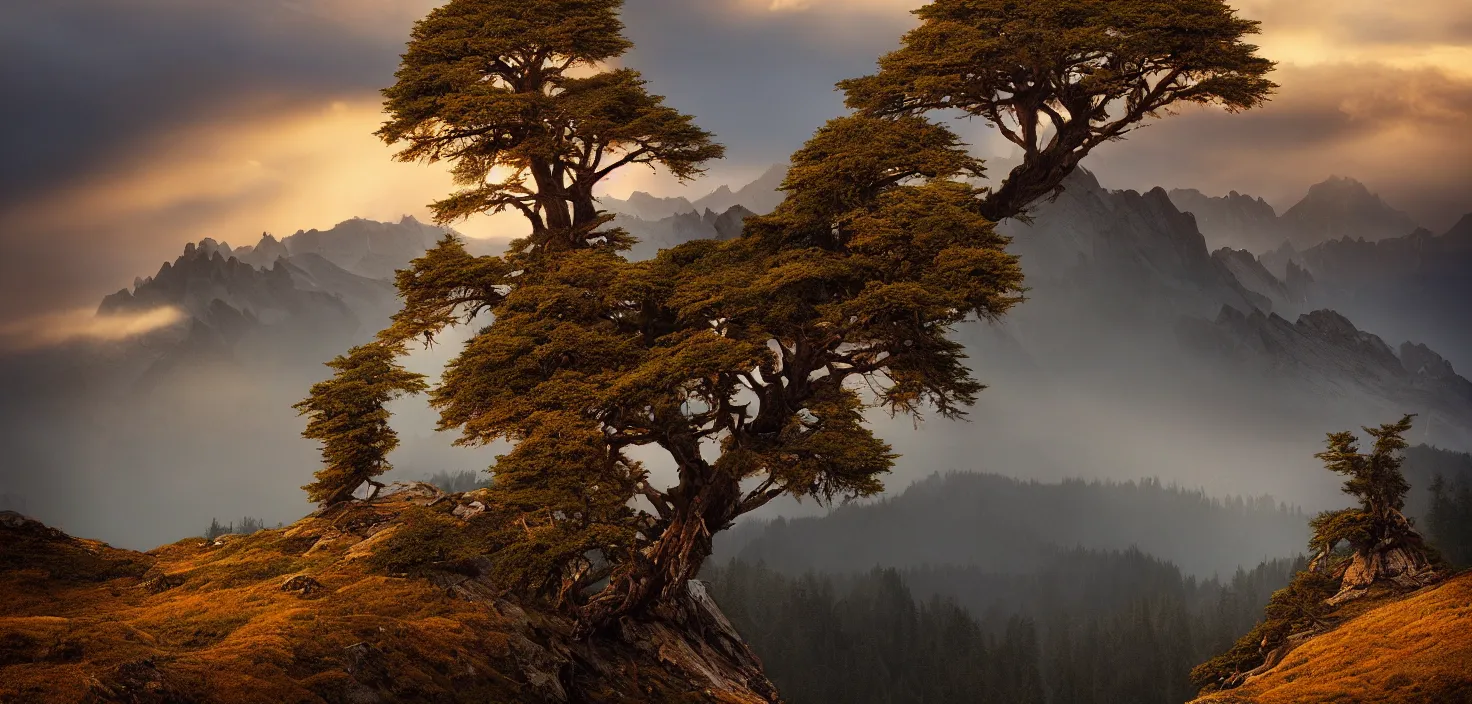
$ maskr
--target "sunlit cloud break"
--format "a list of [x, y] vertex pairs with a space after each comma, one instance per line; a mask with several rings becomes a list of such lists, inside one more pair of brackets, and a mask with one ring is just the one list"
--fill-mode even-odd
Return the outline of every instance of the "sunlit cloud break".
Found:
[[84, 309], [41, 315], [0, 325], [0, 348], [15, 350], [29, 350], [82, 341], [99, 342], [114, 342], [134, 338], [176, 324], [185, 318], [183, 311], [174, 307], [162, 307], [138, 313], [103, 315]]

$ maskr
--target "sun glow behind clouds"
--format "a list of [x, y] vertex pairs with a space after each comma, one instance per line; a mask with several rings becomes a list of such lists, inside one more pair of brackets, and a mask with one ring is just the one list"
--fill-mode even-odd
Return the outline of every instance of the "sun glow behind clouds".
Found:
[[926, 3], [921, 0], [740, 0], [746, 9], [762, 12], [800, 12], [814, 10], [828, 12], [900, 13], [912, 10]]
[[99, 342], [116, 342], [140, 336], [174, 325], [184, 319], [184, 313], [175, 307], [162, 307], [134, 314], [100, 315], [91, 310], [83, 309], [44, 314], [0, 325], [0, 349], [19, 351], [39, 349], [80, 341]]

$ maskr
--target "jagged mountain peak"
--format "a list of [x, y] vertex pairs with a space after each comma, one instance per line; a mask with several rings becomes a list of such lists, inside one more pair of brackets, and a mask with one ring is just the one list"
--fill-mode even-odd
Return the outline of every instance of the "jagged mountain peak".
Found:
[[1260, 253], [1269, 251], [1287, 241], [1276, 210], [1262, 198], [1244, 194], [1234, 190], [1226, 196], [1215, 197], [1206, 195], [1195, 189], [1174, 189], [1169, 192], [1170, 198], [1181, 210], [1192, 212], [1203, 235], [1214, 248], [1227, 247]]
[[1002, 223], [1000, 231], [1013, 237], [1012, 251], [1021, 257], [1023, 269], [1042, 297], [1044, 289], [1062, 292], [1088, 286], [1096, 304], [1115, 312], [1130, 311], [1129, 315], [1176, 314], [1208, 315], [1227, 302], [1242, 308], [1271, 308], [1271, 300], [1244, 287], [1221, 262], [1213, 258], [1193, 216], [1180, 210], [1162, 187], [1141, 193], [1129, 190], [1113, 191], [1103, 188], [1093, 173], [1079, 168], [1064, 180], [1060, 194], [1033, 207], [1031, 223], [1012, 220]]
[[1404, 236], [1419, 227], [1409, 215], [1392, 207], [1360, 181], [1345, 176], [1334, 176], [1310, 187], [1305, 197], [1282, 215], [1282, 219], [1289, 230], [1289, 236], [1297, 247], [1306, 248], [1328, 240], [1347, 239], [1364, 239], [1372, 241]]
[[605, 196], [598, 199], [604, 209], [617, 215], [649, 222], [656, 222], [677, 216], [693, 213], [698, 216], [708, 210], [719, 215], [738, 205], [758, 215], [773, 211], [785, 195], [779, 190], [788, 169], [787, 164], [777, 164], [770, 167], [754, 180], [738, 188], [723, 183], [706, 195], [693, 201], [683, 197], [658, 197], [644, 191], [635, 191], [626, 199]]

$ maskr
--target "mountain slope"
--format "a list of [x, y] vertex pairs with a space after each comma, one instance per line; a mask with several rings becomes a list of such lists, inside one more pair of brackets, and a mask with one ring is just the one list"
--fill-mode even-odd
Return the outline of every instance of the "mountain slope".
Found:
[[1168, 194], [1173, 203], [1181, 210], [1195, 215], [1198, 227], [1212, 248], [1229, 247], [1259, 253], [1268, 251], [1281, 245], [1286, 240], [1286, 233], [1274, 208], [1261, 198], [1232, 191], [1225, 197], [1210, 197], [1194, 189], [1171, 189]]
[[1377, 240], [1402, 236], [1416, 229], [1417, 225], [1409, 215], [1394, 208], [1360, 182], [1350, 178], [1336, 176], [1311, 187], [1305, 198], [1284, 213], [1281, 220], [1291, 242], [1300, 249], [1310, 247], [1325, 241], [1348, 238], [1355, 239]]
[[1097, 309], [1155, 319], [1173, 320], [1176, 315], [1214, 312], [1223, 304], [1245, 309], [1272, 309], [1268, 298], [1245, 288], [1222, 263], [1212, 257], [1192, 215], [1178, 210], [1162, 188], [1145, 193], [1105, 190], [1092, 174], [1080, 168], [1066, 179], [1061, 195], [1034, 208], [1030, 224], [1007, 220], [1001, 230], [1015, 240], [1010, 250], [1020, 256], [1034, 300], [1014, 313], [1023, 318], [1063, 297], [1067, 309], [1076, 309], [1081, 299]]
[[1225, 306], [1214, 321], [1188, 319], [1181, 321], [1180, 334], [1185, 345], [1222, 362], [1227, 373], [1263, 375], [1286, 387], [1296, 387], [1323, 397], [1377, 409], [1385, 418], [1411, 412], [1421, 415], [1419, 425], [1425, 435], [1419, 439], [1465, 446], [1472, 442], [1472, 382], [1458, 375], [1447, 361], [1423, 344], [1403, 343], [1398, 354], [1379, 337], [1356, 327], [1351, 321], [1333, 310], [1319, 310], [1301, 316], [1293, 323], [1275, 314], [1245, 313]]
[[1316, 283], [1311, 288], [1312, 305], [1334, 308], [1385, 335], [1422, 340], [1435, 347], [1460, 367], [1472, 368], [1472, 308], [1464, 304], [1472, 297], [1472, 252], [1472, 215], [1439, 237], [1425, 230], [1377, 241], [1340, 239], [1284, 255], [1310, 271]]
[[208, 542], [196, 537], [143, 554], [115, 549], [94, 541], [78, 540], [9, 512], [0, 517], [0, 650], [0, 701], [49, 702], [112, 701], [134, 704], [265, 702], [713, 702], [755, 704], [778, 701], [759, 665], [696, 582], [687, 600], [650, 619], [624, 622], [616, 631], [575, 640], [567, 617], [505, 596], [479, 572], [475, 559], [430, 563], [472, 540], [480, 524], [497, 519], [468, 510], [470, 496], [445, 497], [426, 485], [415, 485], [383, 499], [304, 519], [290, 527]]
[[341, 268], [358, 275], [374, 279], [391, 279], [396, 271], [431, 247], [447, 233], [445, 229], [421, 223], [411, 216], [405, 216], [397, 224], [354, 218], [340, 223], [326, 231], [315, 230], [300, 231], [280, 241], [266, 233], [255, 247], [242, 247], [223, 253], [226, 259], [232, 254], [243, 261], [259, 268], [268, 268], [281, 256], [319, 255]]
[[1472, 702], [1472, 573], [1370, 610], [1329, 632], [1311, 639], [1288, 654], [1278, 666], [1239, 688], [1198, 699], [1200, 704], [1309, 704], [1319, 702], [1380, 702], [1386, 704], [1451, 704]]

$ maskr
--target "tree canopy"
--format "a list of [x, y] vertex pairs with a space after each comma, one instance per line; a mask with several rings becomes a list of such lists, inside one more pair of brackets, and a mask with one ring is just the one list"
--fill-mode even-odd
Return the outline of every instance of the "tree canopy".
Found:
[[[706, 132], [647, 92], [635, 72], [601, 68], [629, 48], [617, 20], [618, 0], [453, 0], [417, 24], [395, 85], [384, 92], [390, 120], [379, 133], [387, 142], [407, 142], [400, 159], [449, 162], [463, 190], [434, 206], [441, 221], [513, 208], [531, 222], [532, 234], [498, 257], [474, 257], [450, 236], [396, 277], [404, 306], [380, 337], [381, 349], [403, 351], [408, 343], [492, 316], [449, 364], [429, 395], [443, 430], [459, 432], [459, 444], [509, 443], [487, 491], [490, 515], [507, 517], [489, 547], [503, 583], [576, 607], [585, 625], [596, 626], [679, 595], [712, 551], [712, 535], [783, 494], [826, 502], [878, 493], [896, 457], [865, 423], [866, 408], [958, 419], [981, 391], [951, 330], [966, 319], [997, 319], [1023, 299], [1022, 270], [995, 227], [995, 195], [974, 184], [983, 167], [954, 133], [914, 109], [876, 104], [826, 124], [792, 157], [782, 205], [768, 215], [748, 219], [738, 239], [687, 243], [637, 263], [620, 255], [630, 242], [595, 206], [593, 186], [616, 169], [644, 163], [688, 179], [722, 151]], [[676, 472], [672, 486], [655, 486], [648, 469], [630, 455], [635, 448], [659, 448]], [[992, 5], [939, 1], [927, 12], [970, 12], [979, 23]], [[1043, 43], [1034, 49], [1068, 63], [1074, 46]], [[1040, 194], [1032, 188], [1013, 198], [1018, 209]], [[878, 95], [863, 82], [850, 87], [851, 96]]]
[[664, 105], [662, 97], [650, 94], [637, 71], [604, 67], [631, 48], [618, 15], [623, 0], [454, 0], [432, 11], [415, 25], [394, 86], [383, 91], [389, 119], [377, 133], [388, 144], [405, 144], [397, 158], [404, 161], [451, 161], [454, 178], [464, 189], [432, 205], [437, 221], [445, 223], [479, 213], [517, 210], [532, 224], [534, 241], [556, 247], [627, 243], [618, 232], [592, 233], [604, 223], [593, 194], [598, 182], [620, 168], [638, 164], [661, 167], [683, 180], [699, 175], [703, 163], [725, 152], [686, 115]]
[[1242, 39], [1258, 32], [1258, 22], [1241, 19], [1224, 0], [936, 0], [915, 11], [922, 24], [904, 37], [902, 47], [880, 59], [878, 74], [842, 82], [850, 107], [875, 115], [912, 114], [937, 110], [953, 110], [985, 119], [1022, 151], [1023, 162], [1009, 174], [1004, 184], [986, 196], [983, 212], [994, 221], [1020, 215], [1030, 203], [1049, 194], [1093, 148], [1133, 131], [1142, 121], [1182, 104], [1214, 104], [1236, 112], [1261, 105], [1276, 86], [1265, 77], [1275, 66]]
[[399, 445], [397, 433], [389, 426], [390, 414], [385, 405], [395, 398], [424, 391], [427, 387], [422, 375], [406, 371], [396, 363], [397, 351], [379, 343], [356, 347], [326, 364], [336, 372], [332, 378], [314, 385], [308, 398], [294, 406], [310, 420], [302, 436], [320, 441], [324, 467], [316, 473], [316, 481], [304, 487], [311, 501], [330, 506], [348, 500], [358, 488], [391, 469], [387, 455]]

